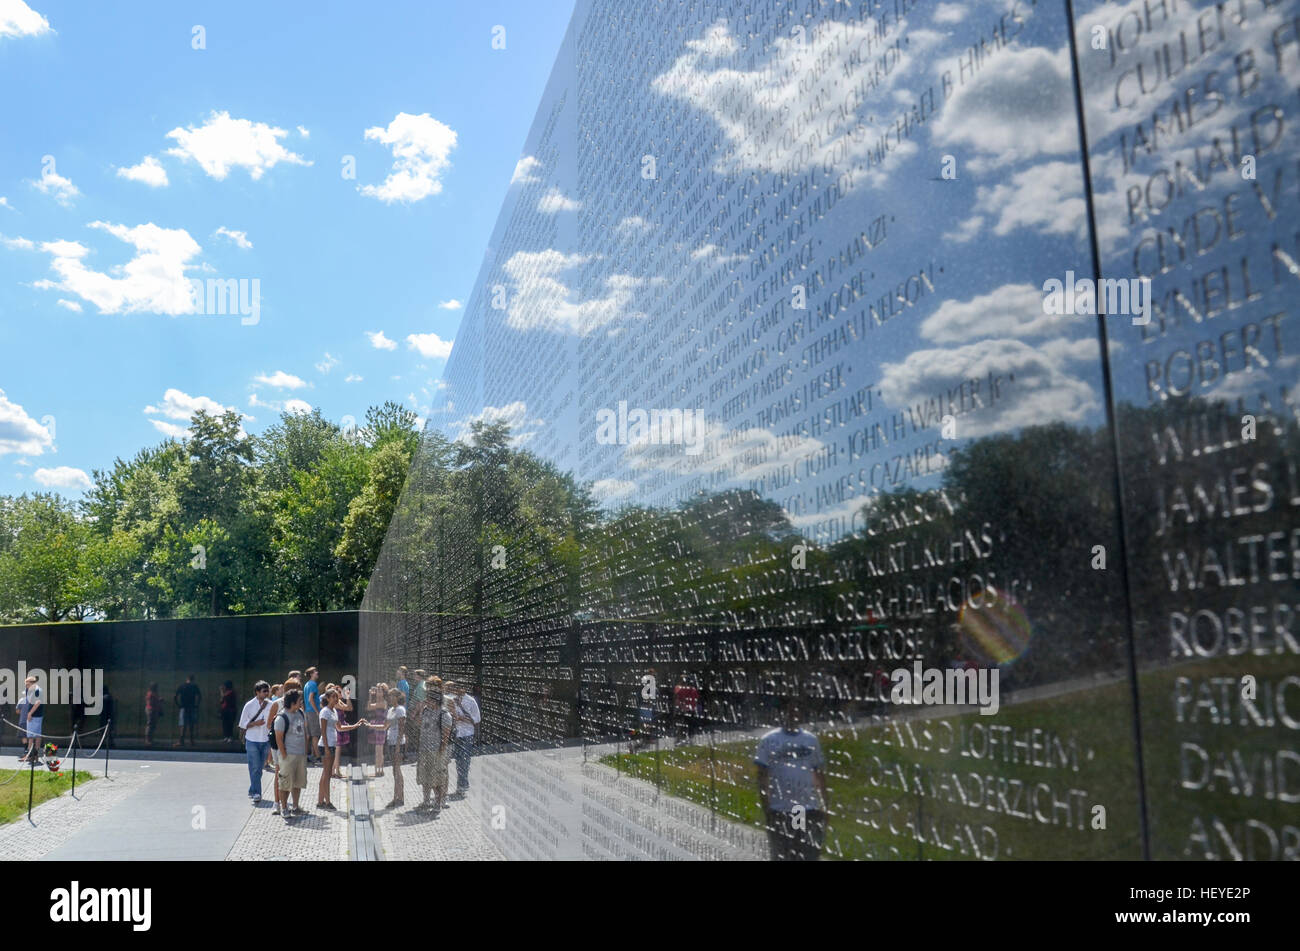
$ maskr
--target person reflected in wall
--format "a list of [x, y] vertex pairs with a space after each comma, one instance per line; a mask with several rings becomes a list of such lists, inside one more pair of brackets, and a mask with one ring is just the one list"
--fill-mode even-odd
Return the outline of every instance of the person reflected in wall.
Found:
[[453, 743], [457, 774], [457, 791], [449, 798], [458, 799], [464, 798], [470, 786], [470, 766], [477, 733], [481, 720], [481, 711], [478, 703], [468, 691], [467, 686], [448, 681], [444, 688], [452, 698], [452, 712], [455, 728]]
[[180, 735], [173, 747], [181, 747], [188, 735], [190, 747], [195, 745], [196, 730], [201, 700], [201, 690], [195, 682], [196, 676], [192, 673], [184, 683], [177, 688], [174, 698], [179, 711], [178, 721], [181, 731]]
[[367, 706], [367, 712], [372, 729], [367, 732], [374, 747], [374, 761], [375, 777], [384, 776], [384, 748], [386, 736], [386, 727], [385, 722], [387, 707], [386, 699], [388, 688], [386, 684], [381, 683], [370, 688]]
[[118, 726], [118, 720], [116, 706], [116, 701], [108, 685], [104, 683], [101, 701], [101, 709], [99, 719], [99, 727], [105, 729], [106, 733], [104, 740], [105, 746], [110, 748], [114, 746], [115, 736]]
[[[408, 668], [404, 666], [399, 666], [396, 671], [394, 687], [402, 693], [405, 703], [409, 700], [411, 693], [408, 678]], [[406, 762], [405, 758], [406, 728], [404, 727], [402, 734], [399, 738], [398, 753], [402, 758], [402, 762]]]
[[335, 778], [342, 779], [348, 778], [337, 766], [345, 751], [359, 748], [360, 744], [359, 738], [354, 739], [353, 732], [363, 729], [369, 729], [371, 725], [365, 719], [355, 715], [349, 688], [337, 685], [327, 686], [326, 695], [331, 690], [336, 691], [337, 697], [334, 707], [337, 717], [335, 724], [337, 739]]
[[818, 860], [823, 845], [829, 799], [825, 777], [825, 763], [819, 739], [812, 733], [800, 728], [800, 706], [795, 698], [781, 696], [776, 703], [782, 719], [782, 726], [768, 732], [760, 739], [754, 761], [758, 769], [759, 797], [765, 815], [771, 860]]
[[152, 747], [156, 729], [162, 715], [163, 702], [157, 682], [152, 682], [147, 689], [144, 700], [145, 714], [145, 743], [146, 747]]
[[385, 713], [386, 731], [386, 754], [389, 758], [394, 775], [394, 798], [386, 806], [390, 809], [404, 805], [404, 778], [402, 772], [402, 765], [400, 739], [404, 732], [407, 713], [404, 694], [396, 688], [392, 688], [387, 692], [388, 706]]
[[679, 743], [684, 733], [687, 744], [692, 743], [698, 726], [699, 702], [699, 690], [684, 671], [678, 678], [678, 683], [674, 688], [674, 701], [675, 724], [677, 731], [676, 738]]
[[444, 702], [443, 683], [435, 676], [427, 680], [420, 705], [420, 717], [422, 721], [419, 734], [420, 742], [417, 765], [417, 781], [423, 791], [423, 802], [416, 808], [423, 811], [432, 810], [435, 819], [445, 804], [448, 784], [448, 767], [453, 751], [454, 719], [450, 710], [450, 697]]
[[354, 748], [351, 732], [355, 729], [356, 720], [353, 715], [354, 709], [350, 691], [347, 686], [333, 685], [339, 695], [335, 707], [338, 717], [338, 726], [340, 730], [338, 737], [338, 748], [335, 767], [335, 777], [339, 779], [347, 779], [342, 770], [342, 760], [345, 755], [351, 755]]
[[414, 678], [409, 695], [407, 731], [407, 747], [412, 758], [417, 758], [420, 750], [420, 731], [422, 727], [422, 718], [419, 714], [422, 708], [426, 693], [428, 674], [422, 669], [417, 669], [413, 672]]
[[233, 683], [230, 679], [221, 685], [218, 703], [218, 712], [222, 723], [223, 743], [234, 744], [234, 730], [237, 713], [237, 701]]

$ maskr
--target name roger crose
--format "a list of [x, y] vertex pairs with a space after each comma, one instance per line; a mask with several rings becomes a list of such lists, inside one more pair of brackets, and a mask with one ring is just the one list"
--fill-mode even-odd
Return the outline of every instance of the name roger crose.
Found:
[[599, 409], [594, 416], [597, 422], [596, 441], [602, 445], [685, 445], [685, 454], [693, 456], [702, 452], [705, 426], [701, 411], [688, 409], [650, 409], [633, 408], [629, 412], [627, 400], [620, 400], [617, 411], [607, 408]]
[[895, 704], [918, 705], [979, 705], [980, 715], [994, 715], [999, 711], [999, 668], [955, 669], [923, 668], [920, 661], [915, 661], [912, 669], [898, 668], [890, 673], [891, 688], [890, 699]]
[[134, 932], [148, 931], [151, 926], [151, 888], [82, 888], [75, 879], [68, 888], [57, 888], [51, 891], [50, 921], [64, 923], [89, 922], [131, 922]]
[[30, 674], [37, 678], [37, 685], [42, 691], [41, 702], [45, 705], [84, 704], [86, 714], [97, 715], [102, 712], [104, 669], [52, 669], [47, 673], [40, 669], [28, 669], [24, 660], [20, 661], [16, 672], [8, 668], [0, 668], [0, 704], [17, 704], [25, 696], [25, 680]]

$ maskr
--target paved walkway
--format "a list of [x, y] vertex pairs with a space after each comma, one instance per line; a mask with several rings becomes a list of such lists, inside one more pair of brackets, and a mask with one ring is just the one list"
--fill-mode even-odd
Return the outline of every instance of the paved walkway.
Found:
[[[413, 765], [404, 766], [405, 805], [389, 809], [394, 779], [391, 763], [383, 777], [368, 779], [382, 859], [401, 861], [536, 859], [598, 859], [741, 860], [766, 858], [766, 845], [759, 830], [716, 817], [696, 804], [662, 794], [650, 783], [623, 776], [595, 761], [615, 746], [566, 749], [476, 755], [471, 768], [471, 786], [466, 797], [451, 801], [437, 819], [414, 808], [422, 801]], [[247, 769], [243, 761], [217, 754], [113, 753], [108, 776], [78, 787], [76, 799], [67, 794], [36, 807], [31, 824], [25, 818], [0, 827], [0, 854], [8, 858], [74, 860], [348, 860], [349, 783], [335, 779], [331, 793], [337, 812], [315, 810], [319, 769], [310, 769], [303, 802], [307, 814], [287, 820], [271, 814], [270, 773], [264, 773], [266, 800], [254, 807], [246, 797]], [[102, 774], [103, 760], [80, 761], [77, 766]], [[13, 755], [0, 758], [0, 767], [17, 766]], [[454, 765], [450, 771], [450, 788], [456, 785]]]
[[[706, 808], [662, 793], [651, 783], [632, 779], [596, 762], [599, 757], [616, 751], [617, 746], [588, 747], [585, 762], [582, 747], [474, 756], [470, 772], [470, 788], [464, 799], [452, 801], [437, 820], [412, 810], [423, 794], [414, 781], [414, 765], [404, 767], [405, 805], [388, 811], [383, 805], [392, 800], [393, 784], [391, 765], [381, 779], [372, 780], [372, 801], [377, 805], [376, 822], [384, 858], [404, 860], [438, 859], [611, 860], [758, 860], [768, 858], [765, 836], [759, 830], [713, 816]], [[454, 764], [450, 770], [449, 789], [455, 790], [457, 781]]]
[[[78, 788], [75, 800], [69, 793], [34, 808], [31, 824], [24, 818], [0, 827], [0, 855], [10, 858], [65, 860], [199, 860], [301, 858], [347, 858], [346, 782], [334, 781], [331, 794], [340, 811], [331, 814], [313, 810], [320, 770], [309, 770], [309, 786], [302, 799], [308, 813], [288, 820], [272, 815], [271, 773], [263, 773], [266, 800], [254, 807], [246, 796], [249, 775], [243, 761], [212, 754], [180, 758], [162, 753], [113, 754], [105, 780], [102, 759], [78, 762], [78, 768], [96, 773], [100, 777]], [[17, 767], [15, 755], [0, 758], [0, 768]]]

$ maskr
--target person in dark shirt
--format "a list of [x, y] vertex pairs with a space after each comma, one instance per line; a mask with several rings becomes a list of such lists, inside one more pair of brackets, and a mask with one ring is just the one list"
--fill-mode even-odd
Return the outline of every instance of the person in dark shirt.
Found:
[[105, 743], [106, 747], [112, 747], [116, 728], [116, 703], [108, 686], [104, 685], [102, 697], [102, 705], [99, 719], [101, 728], [108, 727]]
[[195, 675], [190, 674], [185, 683], [178, 687], [175, 696], [175, 701], [179, 709], [179, 724], [181, 728], [181, 735], [173, 746], [180, 747], [188, 734], [190, 746], [195, 746], [195, 729], [197, 722], [201, 699], [201, 691], [195, 682]]

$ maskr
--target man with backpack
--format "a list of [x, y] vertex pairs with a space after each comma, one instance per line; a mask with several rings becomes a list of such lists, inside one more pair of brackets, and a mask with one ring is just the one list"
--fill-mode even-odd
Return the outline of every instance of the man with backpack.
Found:
[[243, 731], [250, 781], [248, 794], [254, 804], [260, 803], [262, 796], [262, 773], [269, 749], [268, 710], [270, 703], [270, 684], [260, 679], [254, 686], [255, 696], [244, 705], [239, 721], [239, 728]]
[[287, 820], [290, 815], [301, 815], [300, 796], [306, 785], [307, 734], [302, 691], [296, 688], [287, 690], [283, 699], [281, 712], [276, 715], [274, 729], [280, 760], [278, 779], [280, 795], [288, 794], [292, 795], [292, 807], [285, 803], [284, 814]]

